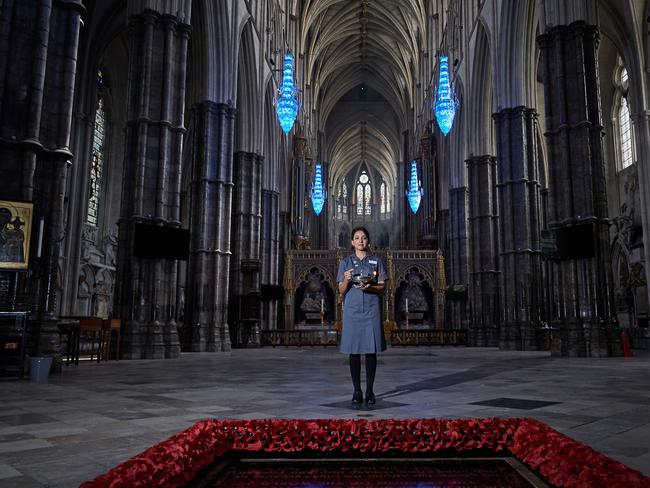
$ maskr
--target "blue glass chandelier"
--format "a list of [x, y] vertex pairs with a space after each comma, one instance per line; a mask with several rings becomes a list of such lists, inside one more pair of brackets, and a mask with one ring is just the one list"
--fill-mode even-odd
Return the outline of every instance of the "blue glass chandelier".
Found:
[[406, 194], [409, 204], [413, 214], [416, 214], [419, 208], [421, 201], [421, 197], [423, 196], [424, 192], [418, 179], [417, 164], [414, 159], [411, 163], [411, 170], [409, 182], [409, 188]]
[[315, 167], [315, 172], [314, 181], [312, 185], [311, 196], [312, 206], [314, 211], [316, 215], [320, 215], [325, 203], [326, 196], [326, 192], [323, 187], [322, 178], [322, 173], [321, 164], [317, 163]]
[[434, 101], [434, 110], [438, 124], [444, 136], [448, 134], [452, 128], [456, 110], [458, 103], [450, 85], [448, 62], [448, 56], [440, 56], [439, 73], [439, 80], [436, 95]]
[[298, 113], [298, 102], [293, 78], [294, 60], [292, 53], [287, 53], [285, 57], [284, 63], [282, 83], [279, 92], [279, 98], [277, 104], [277, 113], [280, 124], [285, 134], [288, 134], [292, 128]]

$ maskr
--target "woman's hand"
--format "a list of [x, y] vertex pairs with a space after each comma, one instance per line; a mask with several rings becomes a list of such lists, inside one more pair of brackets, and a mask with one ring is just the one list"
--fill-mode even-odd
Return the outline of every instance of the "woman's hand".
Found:
[[375, 293], [379, 295], [380, 295], [384, 292], [385, 288], [385, 282], [382, 281], [375, 284], [369, 284], [371, 283], [366, 284], [361, 287], [361, 290], [367, 293]]
[[347, 292], [351, 283], [352, 278], [352, 274], [351, 273], [353, 269], [353, 268], [350, 269], [345, 271], [344, 274], [344, 281], [338, 283], [339, 294], [340, 293], [343, 297]]

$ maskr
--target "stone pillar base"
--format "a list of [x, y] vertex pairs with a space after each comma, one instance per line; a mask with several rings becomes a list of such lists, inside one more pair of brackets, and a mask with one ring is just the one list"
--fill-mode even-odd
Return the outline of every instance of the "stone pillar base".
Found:
[[142, 324], [136, 321], [129, 321], [124, 324], [121, 334], [120, 359], [142, 359]]
[[502, 332], [499, 341], [499, 348], [502, 350], [513, 350], [528, 351], [543, 350], [542, 345], [538, 343], [538, 335], [536, 329], [533, 324], [527, 323], [512, 323], [502, 325]]
[[496, 347], [499, 345], [498, 334], [498, 329], [491, 327], [484, 328], [470, 328], [468, 331], [468, 345], [475, 347]]
[[164, 358], [178, 358], [180, 355], [181, 349], [178, 337], [177, 325], [175, 321], [171, 323], [167, 324], [166, 323], [163, 329], [164, 337], [165, 351]]
[[568, 322], [561, 324], [560, 329], [554, 332], [551, 353], [552, 357], [609, 357], [622, 356], [623, 352], [618, 335], [618, 330], [613, 328], [607, 327], [601, 322], [588, 322], [582, 323]]
[[163, 335], [163, 326], [157, 321], [147, 324], [145, 331], [146, 331], [146, 335], [144, 351], [144, 359], [164, 359], [165, 355], [165, 345]]
[[190, 328], [192, 336], [190, 343], [190, 352], [203, 352], [207, 351], [207, 340], [208, 328], [206, 325], [196, 324]]
[[220, 350], [223, 352], [227, 352], [231, 351], [231, 344], [229, 328], [228, 324], [224, 323], [221, 329], [221, 339]]

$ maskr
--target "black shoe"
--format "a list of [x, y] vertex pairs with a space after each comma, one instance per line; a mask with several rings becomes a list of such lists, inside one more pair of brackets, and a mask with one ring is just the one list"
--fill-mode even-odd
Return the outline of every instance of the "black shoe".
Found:
[[368, 392], [366, 393], [365, 402], [368, 404], [373, 405], [376, 403], [376, 399], [374, 393], [372, 392]]
[[360, 391], [355, 391], [353, 394], [352, 400], [352, 404], [361, 404], [363, 401], [363, 393]]

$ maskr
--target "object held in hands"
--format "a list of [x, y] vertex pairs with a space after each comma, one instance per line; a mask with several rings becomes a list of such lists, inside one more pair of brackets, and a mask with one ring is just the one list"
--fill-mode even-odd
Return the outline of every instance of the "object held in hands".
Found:
[[358, 273], [352, 275], [352, 282], [354, 287], [359, 288], [363, 288], [366, 284], [371, 284], [376, 281], [377, 276], [377, 272], [373, 271], [370, 275], [365, 275]]

